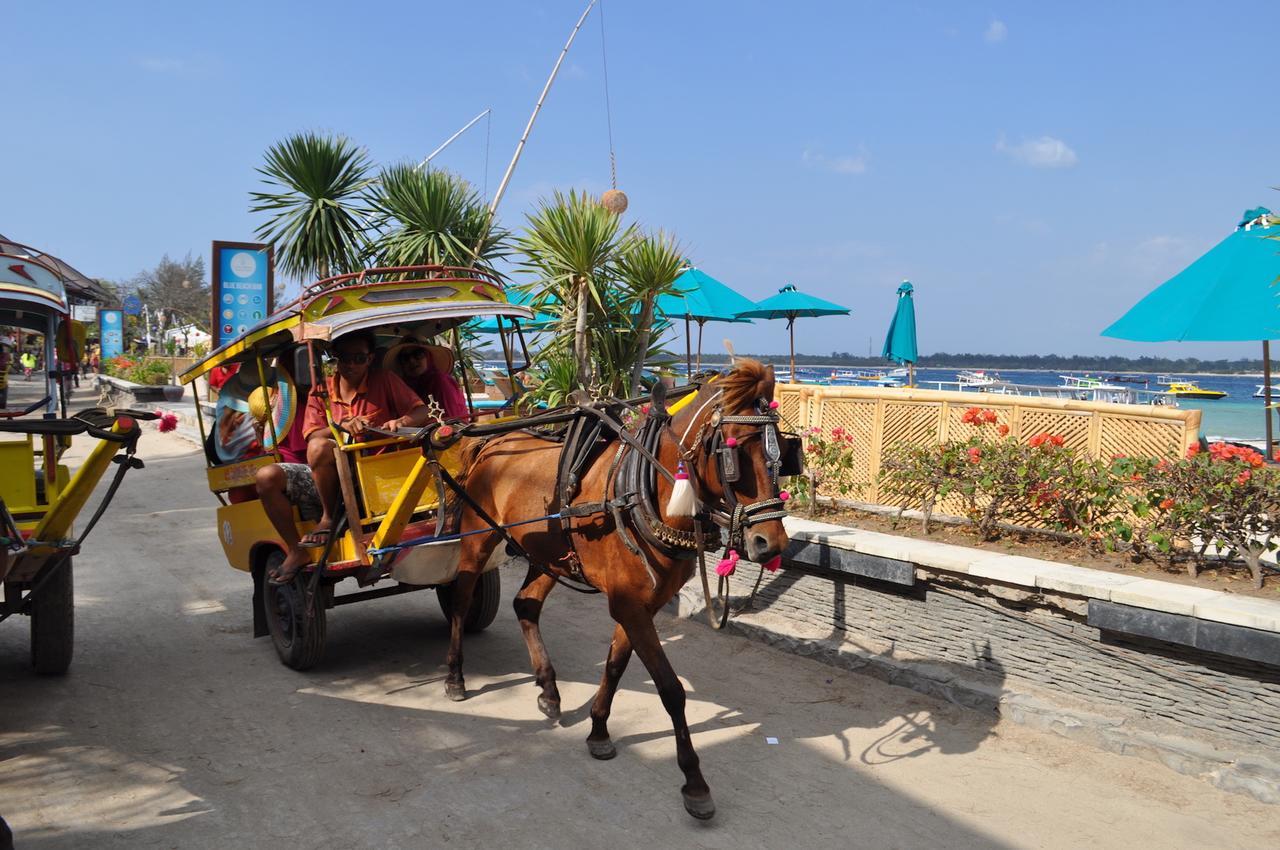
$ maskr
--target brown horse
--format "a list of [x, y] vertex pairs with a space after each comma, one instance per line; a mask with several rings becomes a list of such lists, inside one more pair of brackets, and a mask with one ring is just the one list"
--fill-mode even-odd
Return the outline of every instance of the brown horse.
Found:
[[[702, 774], [685, 717], [686, 695], [661, 646], [652, 618], [692, 576], [696, 568], [694, 518], [668, 516], [666, 507], [674, 483], [650, 468], [639, 451], [612, 441], [594, 455], [582, 471], [574, 505], [605, 502], [626, 496], [627, 467], [636, 463], [654, 486], [635, 488], [652, 509], [616, 512], [607, 508], [586, 515], [509, 527], [508, 532], [532, 563], [514, 603], [540, 690], [538, 706], [551, 719], [561, 714], [556, 675], [540, 633], [539, 619], [544, 601], [557, 582], [553, 575], [577, 575], [605, 594], [615, 626], [600, 687], [590, 710], [592, 726], [587, 742], [591, 756], [606, 760], [617, 755], [607, 727], [612, 701], [633, 649], [644, 663], [674, 724], [678, 763], [686, 778], [682, 791], [685, 808], [696, 818], [711, 818], [716, 810]], [[660, 395], [645, 419], [657, 419], [647, 432], [652, 438], [650, 451], [670, 473], [682, 459], [701, 506], [718, 510], [721, 520], [730, 517], [730, 543], [751, 560], [763, 563], [779, 556], [787, 542], [777, 484], [777, 440], [773, 369], [754, 361], [740, 360], [731, 372], [706, 384], [674, 418], [666, 419]], [[503, 526], [558, 513], [564, 508], [556, 491], [560, 445], [526, 433], [518, 432], [466, 445], [465, 491], [488, 516]], [[465, 699], [462, 646], [463, 624], [479, 572], [503, 537], [498, 532], [464, 537], [452, 612], [446, 693], [454, 700]], [[489, 527], [471, 506], [466, 506], [460, 522], [463, 533]], [[725, 445], [736, 457], [725, 466]]]

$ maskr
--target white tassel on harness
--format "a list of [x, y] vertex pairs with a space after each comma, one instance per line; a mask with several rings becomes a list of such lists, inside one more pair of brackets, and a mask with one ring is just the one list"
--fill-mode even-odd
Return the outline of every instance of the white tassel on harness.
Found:
[[679, 461], [671, 494], [666, 509], [666, 515], [673, 517], [694, 517], [698, 510], [698, 502], [695, 492], [685, 468], [684, 461]]

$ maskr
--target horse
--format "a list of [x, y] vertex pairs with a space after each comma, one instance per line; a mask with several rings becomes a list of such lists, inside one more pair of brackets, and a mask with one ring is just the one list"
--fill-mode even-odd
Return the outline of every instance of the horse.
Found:
[[[594, 440], [597, 449], [584, 457], [567, 490], [561, 454], [569, 448], [526, 431], [464, 442], [461, 487], [466, 499], [459, 522], [463, 535], [452, 610], [445, 690], [451, 700], [465, 700], [462, 642], [464, 622], [477, 578], [497, 545], [504, 540], [531, 561], [529, 571], [513, 602], [534, 671], [540, 711], [553, 720], [561, 714], [555, 672], [540, 633], [539, 617], [549, 592], [567, 576], [584, 581], [605, 595], [615, 626], [602, 679], [590, 711], [592, 725], [587, 741], [590, 756], [604, 760], [617, 755], [607, 727], [613, 698], [633, 650], [644, 664], [673, 723], [679, 766], [685, 777], [683, 805], [692, 816], [708, 820], [716, 810], [685, 720], [686, 694], [660, 643], [652, 618], [692, 576], [702, 552], [697, 536], [712, 537], [703, 524], [709, 519], [728, 528], [730, 549], [774, 568], [788, 540], [782, 522], [787, 494], [778, 490], [779, 445], [773, 369], [755, 361], [740, 359], [731, 371], [702, 385], [692, 400], [672, 418], [664, 408], [664, 393], [657, 390], [630, 442], [609, 434]], [[674, 489], [691, 485], [700, 508], [698, 517], [674, 515], [669, 503]], [[732, 561], [722, 561], [718, 573], [732, 570]]]

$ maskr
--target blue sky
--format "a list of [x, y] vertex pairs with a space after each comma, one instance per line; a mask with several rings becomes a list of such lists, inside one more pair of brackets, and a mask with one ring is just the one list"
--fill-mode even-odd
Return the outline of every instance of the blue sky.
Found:
[[[675, 232], [700, 267], [757, 300], [787, 283], [854, 308], [852, 318], [812, 320], [797, 326], [800, 352], [879, 351], [901, 279], [915, 283], [921, 350], [1254, 356], [1250, 344], [1141, 344], [1102, 339], [1097, 333], [1144, 294], [1225, 236], [1248, 206], [1280, 207], [1280, 118], [1268, 78], [1280, 8], [1259, 5], [1143, 2], [1075, 4], [648, 2], [605, 0], [604, 17], [618, 184], [632, 199], [628, 219]], [[10, 110], [0, 141], [0, 161], [7, 163], [0, 202], [0, 232], [50, 251], [95, 276], [124, 280], [168, 255], [208, 254], [211, 239], [249, 240], [258, 221], [247, 209], [264, 148], [292, 131], [319, 129], [347, 133], [382, 163], [421, 158], [486, 106], [494, 112], [435, 160], [493, 192], [556, 55], [585, 2], [400, 3], [33, 3], [2, 0], [7, 36], [0, 64]], [[500, 213], [506, 225], [518, 228], [531, 204], [556, 188], [608, 189], [609, 167], [599, 18], [592, 12], [543, 111]], [[708, 330], [711, 340], [730, 335], [740, 351], [785, 351], [783, 323]]]

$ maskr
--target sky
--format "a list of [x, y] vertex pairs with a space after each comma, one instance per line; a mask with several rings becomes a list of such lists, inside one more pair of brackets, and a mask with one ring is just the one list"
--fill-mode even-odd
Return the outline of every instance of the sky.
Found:
[[[852, 308], [851, 317], [800, 320], [796, 343], [800, 353], [879, 353], [902, 279], [915, 285], [920, 351], [1252, 357], [1257, 346], [1246, 343], [1129, 343], [1098, 335], [1137, 300], [1226, 236], [1247, 207], [1280, 207], [1280, 120], [1270, 71], [1280, 7], [1263, 4], [1154, 3], [688, 2], [605, 0], [587, 19], [546, 102], [498, 214], [515, 230], [537, 202], [555, 190], [610, 188], [610, 122], [619, 186], [631, 199], [626, 220], [674, 233], [698, 267], [758, 301], [788, 284]], [[248, 212], [266, 147], [292, 133], [316, 129], [348, 135], [381, 164], [420, 160], [486, 107], [493, 111], [434, 160], [492, 196], [553, 63], [586, 2], [404, 2], [40, 3], [0, 0], [7, 35], [0, 62], [8, 109], [0, 136], [0, 233], [62, 257], [91, 276], [126, 281], [167, 254], [208, 256], [212, 239], [250, 241], [262, 218]], [[731, 336], [738, 351], [784, 352], [785, 322], [708, 327], [708, 348]]]

